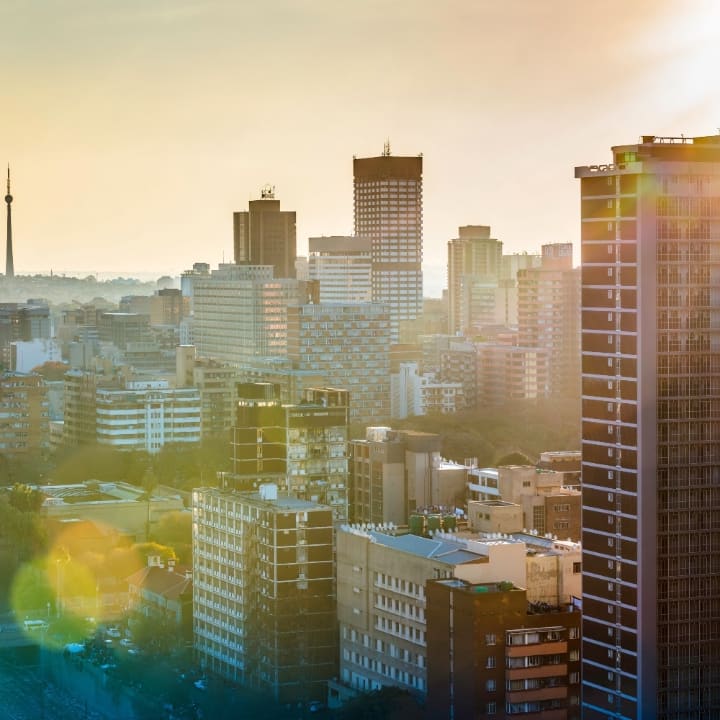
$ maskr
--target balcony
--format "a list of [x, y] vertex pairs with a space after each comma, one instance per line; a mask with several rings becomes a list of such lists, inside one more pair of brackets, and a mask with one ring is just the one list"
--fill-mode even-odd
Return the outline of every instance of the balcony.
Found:
[[506, 657], [516, 658], [519, 657], [543, 655], [559, 654], [567, 652], [567, 641], [552, 642], [524, 645], [506, 646]]
[[559, 686], [557, 687], [551, 687], [513, 691], [507, 691], [506, 696], [507, 702], [516, 703], [542, 701], [561, 699], [566, 699], [568, 695], [568, 686]]
[[544, 665], [533, 667], [527, 667], [510, 669], [506, 669], [506, 680], [512, 680], [555, 677], [563, 677], [567, 676], [567, 664], [555, 664], [553, 665]]

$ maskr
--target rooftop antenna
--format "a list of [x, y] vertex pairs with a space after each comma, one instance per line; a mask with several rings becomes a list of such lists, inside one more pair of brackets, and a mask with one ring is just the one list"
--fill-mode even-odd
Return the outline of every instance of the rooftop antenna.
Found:
[[391, 155], [391, 148], [389, 138], [385, 141], [382, 154], [383, 157], [387, 157]]

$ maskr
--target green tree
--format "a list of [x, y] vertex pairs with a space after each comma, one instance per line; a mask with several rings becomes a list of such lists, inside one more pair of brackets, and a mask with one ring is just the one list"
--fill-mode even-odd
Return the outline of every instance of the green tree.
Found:
[[25, 484], [16, 483], [11, 489], [9, 493], [9, 502], [13, 507], [22, 512], [38, 512], [44, 500], [44, 496], [40, 491]]
[[173, 548], [180, 563], [191, 564], [192, 560], [192, 514], [188, 511], [178, 511], [164, 514], [157, 524], [151, 539], [161, 544]]
[[34, 368], [33, 368], [31, 372], [41, 375], [45, 380], [52, 381], [60, 381], [64, 379], [64, 375], [69, 370], [69, 365], [62, 362], [48, 361]]

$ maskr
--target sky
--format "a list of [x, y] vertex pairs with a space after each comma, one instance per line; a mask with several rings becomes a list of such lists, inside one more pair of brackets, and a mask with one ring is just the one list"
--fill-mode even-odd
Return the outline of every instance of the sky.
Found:
[[353, 233], [352, 158], [379, 155], [387, 138], [395, 155], [424, 155], [424, 271], [426, 296], [438, 297], [446, 283], [446, 244], [460, 225], [488, 224], [507, 252], [538, 252], [542, 243], [578, 241], [579, 199], [573, 167], [610, 161], [610, 146], [635, 142], [640, 135], [705, 135], [719, 132], [720, 7], [712, 0], [391, 0], [275, 0], [271, 4], [244, 0], [3, 0], [0, 4], [0, 56], [4, 100], [0, 106], [0, 160], [12, 165], [14, 271], [176, 275], [196, 262], [232, 262], [232, 211], [244, 210], [265, 184], [274, 185], [283, 209], [297, 211], [298, 254], [305, 254], [309, 236]]

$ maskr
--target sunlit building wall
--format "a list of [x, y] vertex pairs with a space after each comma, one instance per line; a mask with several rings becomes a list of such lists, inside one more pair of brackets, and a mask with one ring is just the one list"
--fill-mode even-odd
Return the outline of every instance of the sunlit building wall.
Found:
[[319, 281], [319, 298], [321, 303], [366, 303], [372, 301], [370, 240], [364, 238], [340, 236], [309, 237], [309, 279]]
[[575, 168], [581, 182], [582, 291], [583, 623], [583, 717], [592, 720], [611, 718], [686, 719], [720, 717], [720, 135], [692, 138], [643, 136], [637, 144], [614, 146], [609, 164]]
[[423, 309], [422, 252], [422, 156], [412, 157], [391, 156], [388, 143], [381, 157], [353, 158], [354, 184], [354, 216], [356, 236], [369, 238], [371, 245], [372, 283], [372, 301], [389, 307], [391, 321], [391, 341], [398, 342], [400, 338], [400, 322], [418, 319]]
[[208, 488], [193, 490], [193, 570], [194, 643], [198, 661], [204, 669], [234, 682], [265, 692], [281, 703], [303, 703], [324, 697], [326, 682], [337, 674], [337, 643], [333, 521], [331, 508], [278, 493], [276, 485], [266, 484], [256, 493]]

